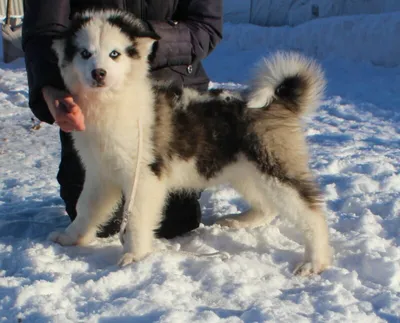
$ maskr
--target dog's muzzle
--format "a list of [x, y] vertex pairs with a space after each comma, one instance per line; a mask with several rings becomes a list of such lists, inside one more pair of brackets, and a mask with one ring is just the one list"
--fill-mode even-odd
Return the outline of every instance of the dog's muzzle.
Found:
[[99, 68], [100, 69], [96, 69], [92, 70], [91, 75], [94, 81], [93, 84], [93, 86], [97, 87], [101, 87], [105, 85], [105, 78], [107, 74], [106, 70]]

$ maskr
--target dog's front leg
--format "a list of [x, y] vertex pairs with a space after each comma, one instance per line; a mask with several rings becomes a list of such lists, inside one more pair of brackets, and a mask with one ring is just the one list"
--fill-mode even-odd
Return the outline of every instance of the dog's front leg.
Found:
[[83, 190], [77, 204], [77, 218], [68, 226], [64, 232], [54, 232], [50, 234], [49, 239], [62, 245], [87, 245], [96, 237], [96, 233], [100, 225], [105, 223], [112, 214], [113, 209], [117, 206], [121, 196], [121, 190], [114, 185], [107, 179], [103, 179], [98, 173], [87, 171]]
[[[150, 172], [145, 172], [139, 179], [136, 192], [133, 202], [129, 204], [129, 198], [125, 205], [125, 212], [128, 217], [125, 232], [123, 232], [123, 255], [119, 263], [121, 267], [143, 258], [151, 252], [154, 236], [154, 230], [157, 229], [162, 217], [162, 213], [167, 193], [167, 189], [165, 183]], [[126, 196], [131, 197], [132, 193], [132, 187], [128, 187]]]

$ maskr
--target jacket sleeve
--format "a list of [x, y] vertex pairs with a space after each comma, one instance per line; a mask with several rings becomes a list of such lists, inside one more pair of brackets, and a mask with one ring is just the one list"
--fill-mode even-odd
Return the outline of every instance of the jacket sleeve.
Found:
[[215, 47], [218, 42], [222, 39], [222, 0], [180, 0], [178, 5], [177, 12], [170, 21], [148, 21], [150, 25], [153, 29], [161, 38], [156, 45], [151, 64], [153, 69], [161, 68], [166, 66], [189, 65], [195, 61], [199, 61], [206, 57]]
[[53, 123], [54, 121], [43, 98], [41, 90], [44, 86], [49, 85], [59, 88], [65, 88], [57, 65], [56, 57], [51, 48], [52, 38], [58, 35], [66, 29], [69, 23], [70, 3], [66, 0], [59, 1], [49, 0], [24, 0], [24, 15], [22, 35], [22, 44], [25, 55], [25, 61], [27, 73], [29, 90], [29, 106], [36, 117], [40, 120], [49, 123]]

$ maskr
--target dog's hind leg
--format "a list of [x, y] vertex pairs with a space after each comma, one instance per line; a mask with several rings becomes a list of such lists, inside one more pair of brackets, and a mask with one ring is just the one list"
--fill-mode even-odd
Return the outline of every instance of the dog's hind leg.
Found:
[[100, 225], [105, 223], [112, 213], [113, 209], [117, 206], [121, 196], [121, 190], [106, 180], [104, 180], [96, 174], [91, 175], [91, 173], [87, 172], [83, 190], [77, 204], [77, 218], [68, 226], [64, 232], [53, 232], [49, 237], [49, 239], [62, 245], [84, 245], [88, 244], [95, 239], [97, 231]]
[[[148, 171], [145, 171], [140, 177], [133, 203], [127, 203], [126, 204], [127, 207], [132, 204], [132, 209], [126, 210], [128, 216], [128, 220], [125, 232], [123, 234], [123, 255], [119, 263], [121, 267], [143, 258], [152, 251], [152, 245], [154, 237], [154, 232], [158, 227], [162, 217], [162, 213], [167, 193], [167, 188], [164, 182]], [[131, 196], [132, 189], [131, 184], [126, 189], [126, 196]]]
[[294, 273], [304, 276], [313, 273], [319, 273], [326, 269], [331, 264], [332, 252], [329, 242], [329, 238], [327, 222], [320, 203], [310, 202], [307, 198], [307, 192], [300, 193], [298, 189], [288, 184], [284, 184], [275, 179], [271, 179], [267, 182], [266, 189], [266, 194], [271, 197], [281, 216], [286, 216], [290, 221], [294, 223], [296, 227], [302, 231], [305, 242], [305, 249], [304, 260], [295, 269]]
[[274, 209], [274, 205], [268, 200], [268, 196], [265, 196], [260, 180], [250, 176], [244, 176], [246, 177], [239, 180], [231, 180], [232, 185], [243, 197], [249, 204], [251, 208], [244, 213], [225, 216], [218, 220], [216, 223], [220, 225], [238, 229], [247, 227], [252, 228], [268, 224], [276, 217], [277, 213], [276, 209]]

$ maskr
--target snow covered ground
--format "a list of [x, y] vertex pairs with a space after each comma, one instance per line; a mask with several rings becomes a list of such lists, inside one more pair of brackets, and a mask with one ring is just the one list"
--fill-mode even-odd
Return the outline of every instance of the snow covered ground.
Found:
[[341, 57], [357, 61], [362, 60], [379, 66], [392, 67], [400, 65], [400, 12], [375, 15], [363, 15], [325, 18], [310, 21], [295, 27], [286, 26], [261, 28], [258, 26], [246, 24], [240, 25], [226, 24], [224, 32], [225, 39], [233, 45], [232, 51], [238, 47], [242, 50], [265, 50], [265, 47], [272, 48], [279, 48], [289, 50], [298, 50], [318, 58]]
[[[308, 122], [306, 130], [312, 154], [311, 164], [326, 195], [327, 212], [332, 244], [335, 250], [334, 265], [320, 276], [301, 278], [291, 274], [296, 263], [301, 259], [303, 248], [300, 236], [290, 224], [278, 219], [271, 226], [254, 229], [229, 230], [212, 224], [218, 216], [245, 210], [246, 204], [231, 188], [225, 187], [205, 191], [201, 200], [204, 213], [203, 225], [190, 235], [169, 241], [157, 241], [158, 251], [139, 263], [121, 269], [115, 265], [122, 250], [117, 238], [96, 241], [91, 247], [62, 247], [45, 240], [48, 233], [56, 228], [64, 228], [69, 222], [58, 195], [58, 186], [55, 179], [59, 157], [58, 133], [55, 127], [43, 124], [38, 130], [31, 129], [35, 123], [28, 108], [26, 76], [22, 61], [0, 67], [0, 322], [157, 322], [400, 322], [400, 68], [386, 68], [374, 66], [368, 62], [354, 61], [353, 53], [349, 53], [349, 59], [320, 55], [328, 80], [327, 96], [321, 108]], [[259, 27], [227, 25], [226, 38], [205, 63], [213, 82], [213, 86], [232, 88], [241, 87], [255, 61], [277, 47], [258, 37], [267, 31]], [[219, 251], [226, 252], [230, 257], [201, 258], [181, 251], [204, 253]]]

